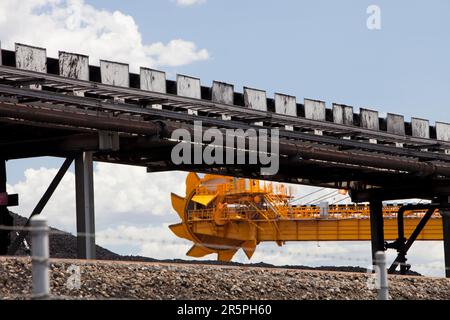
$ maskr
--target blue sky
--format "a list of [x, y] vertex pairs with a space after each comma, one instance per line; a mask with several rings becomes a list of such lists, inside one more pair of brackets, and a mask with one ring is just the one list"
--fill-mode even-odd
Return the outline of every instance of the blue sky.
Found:
[[[446, 0], [418, 1], [351, 0], [329, 1], [208, 0], [199, 5], [181, 6], [174, 0], [132, 1], [104, 0], [73, 0], [55, 5], [48, 0], [48, 7], [38, 9], [10, 0], [4, 0], [0, 5], [16, 6], [14, 10], [28, 14], [29, 19], [22, 18], [22, 28], [12, 28], [14, 19], [7, 15], [0, 19], [0, 37], [3, 47], [11, 46], [14, 41], [38, 45], [49, 48], [49, 56], [58, 49], [75, 48], [79, 52], [88, 52], [91, 57], [114, 59], [132, 64], [148, 62], [167, 72], [172, 80], [177, 72], [199, 77], [205, 86], [216, 80], [233, 83], [238, 92], [245, 86], [267, 90], [269, 97], [275, 92], [295, 95], [300, 102], [304, 97], [325, 100], [328, 106], [335, 102], [405, 115], [406, 119], [415, 116], [437, 121], [450, 122], [450, 41], [450, 2]], [[52, 170], [62, 163], [61, 159], [43, 158], [8, 162], [9, 183], [13, 190], [29, 190], [30, 186], [45, 185], [52, 175]], [[140, 227], [144, 222], [155, 228], [175, 219], [169, 207], [160, 209], [168, 213], [150, 217], [122, 210], [113, 216], [117, 219], [106, 219], [106, 209], [115, 210], [100, 198], [98, 230], [113, 230], [115, 225], [125, 228]], [[195, 58], [163, 64], [162, 53], [142, 57], [134, 52], [158, 42], [165, 45], [175, 39], [192, 42], [196, 47], [187, 51]], [[366, 27], [367, 7], [374, 4], [381, 8], [381, 30], [370, 30]], [[109, 248], [138, 253], [147, 252], [150, 256], [154, 251], [110, 242]], [[22, 214], [26, 215], [41, 193], [35, 191], [33, 195], [25, 194], [21, 198], [25, 203]], [[153, 198], [137, 207], [136, 211], [152, 210], [158, 201], [166, 203], [165, 193], [161, 193], [160, 198]], [[101, 48], [93, 44], [83, 28], [85, 24], [95, 26]], [[73, 212], [69, 220], [55, 217], [54, 224], [73, 230]], [[183, 174], [161, 176], [161, 190], [165, 191], [163, 182], [168, 177], [177, 183], [184, 180]], [[104, 175], [119, 172], [98, 166], [99, 180], [109, 181]], [[330, 248], [337, 248], [346, 255], [353, 244], [334, 243]], [[125, 170], [113, 177], [118, 185], [127, 183]], [[51, 212], [61, 210], [61, 197], [49, 203]], [[420, 244], [417, 251], [423, 261], [428, 244]], [[442, 260], [442, 252], [436, 249], [432, 264]], [[42, 37], [34, 32], [37, 26], [48, 29]], [[369, 244], [363, 243], [356, 250], [368, 253]], [[105, 40], [102, 36], [108, 27], [113, 30]], [[38, 12], [50, 12], [47, 17], [39, 16]], [[208, 57], [199, 54], [202, 49], [207, 50]], [[149, 179], [141, 183], [155, 183], [155, 179]], [[128, 49], [128, 42], [133, 43], [135, 49]], [[121, 12], [120, 17], [114, 16], [113, 11]], [[110, 190], [109, 196], [121, 190]], [[78, 36], [86, 41], [75, 42]], [[433, 248], [439, 248], [441, 244], [435, 243]], [[123, 195], [130, 200], [134, 195]], [[91, 17], [83, 21], [83, 15]]]
[[[372, 107], [378, 110], [428, 118], [432, 120], [450, 121], [450, 116], [445, 110], [450, 104], [450, 65], [448, 61], [450, 54], [450, 43], [447, 38], [450, 31], [450, 2], [446, 0], [436, 1], [383, 1], [345, 0], [341, 1], [245, 0], [210, 0], [201, 5], [186, 7], [175, 6], [173, 1], [165, 0], [141, 1], [87, 1], [99, 8], [117, 9], [132, 16], [136, 20], [145, 42], [166, 41], [175, 38], [191, 39], [201, 47], [206, 47], [211, 54], [211, 60], [177, 68], [172, 71], [199, 76], [206, 85], [213, 80], [221, 80], [233, 83], [240, 89], [244, 85], [264, 89], [270, 93], [281, 92], [294, 95], [301, 99], [308, 97], [352, 105]], [[366, 28], [366, 9], [371, 4], [380, 5], [382, 17], [382, 30], [372, 32]]]

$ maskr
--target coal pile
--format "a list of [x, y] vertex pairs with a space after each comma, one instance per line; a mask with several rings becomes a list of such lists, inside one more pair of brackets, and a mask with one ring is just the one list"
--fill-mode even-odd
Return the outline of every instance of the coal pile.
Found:
[[[211, 260], [198, 261], [175, 259], [168, 259], [160, 260], [148, 257], [127, 255], [123, 256], [97, 245], [96, 248], [96, 260], [103, 260], [124, 261], [137, 262], [154, 262], [178, 264], [201, 265], [220, 265], [246, 267], [273, 268], [309, 270], [367, 273], [367, 269], [356, 266], [327, 266], [313, 267], [297, 265], [275, 266], [264, 262], [254, 263], [222, 262]], [[77, 241], [76, 237], [69, 233], [54, 228], [50, 228], [57, 233], [50, 235], [50, 257], [64, 259], [77, 259]], [[17, 256], [29, 256], [29, 251], [26, 246], [31, 245], [31, 236], [28, 234], [25, 242], [16, 253]], [[17, 214], [10, 212], [13, 217], [15, 226], [25, 226], [27, 219]], [[409, 271], [408, 275], [420, 276], [418, 272]], [[12, 236], [14, 241], [15, 235]]]
[[[76, 237], [69, 233], [53, 228], [50, 229], [56, 232], [56, 234], [50, 234], [49, 240], [50, 258], [77, 259], [77, 241]], [[96, 248], [96, 255], [98, 260], [121, 260], [123, 257], [104, 248], [97, 245]], [[29, 233], [25, 239], [25, 243], [22, 244], [16, 254], [19, 256], [27, 256], [30, 254], [27, 246], [31, 246], [31, 237]], [[14, 220], [14, 226], [24, 226], [27, 220], [28, 219], [14, 213], [10, 212]], [[12, 236], [12, 242], [18, 234], [15, 231]]]

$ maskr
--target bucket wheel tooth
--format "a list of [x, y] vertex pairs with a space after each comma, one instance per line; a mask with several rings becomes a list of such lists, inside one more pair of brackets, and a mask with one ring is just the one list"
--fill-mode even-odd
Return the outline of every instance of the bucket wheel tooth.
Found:
[[238, 250], [222, 250], [217, 252], [218, 257], [218, 261], [226, 262], [230, 262], [237, 251]]
[[202, 246], [195, 244], [194, 244], [187, 253], [187, 255], [192, 257], [199, 258], [203, 257], [210, 254], [214, 253], [214, 251], [206, 248]]
[[245, 241], [242, 246], [242, 248], [246, 255], [249, 260], [251, 259], [256, 249], [257, 244], [255, 240], [248, 240], [250, 241]]
[[194, 240], [190, 234], [186, 227], [183, 223], [179, 223], [179, 224], [170, 225], [169, 227], [172, 232], [177, 236], [181, 238], [183, 238], [190, 241], [194, 241]]
[[183, 197], [178, 196], [177, 194], [171, 193], [171, 202], [174, 210], [176, 211], [179, 216], [181, 220], [184, 220], [184, 211], [186, 204], [186, 199]]
[[193, 172], [190, 172], [187, 177], [186, 180], [186, 195], [188, 195], [199, 185], [201, 180], [197, 174]]

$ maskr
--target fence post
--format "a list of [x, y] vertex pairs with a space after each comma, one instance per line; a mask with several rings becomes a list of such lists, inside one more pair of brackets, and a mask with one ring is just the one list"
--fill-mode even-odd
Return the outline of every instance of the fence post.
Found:
[[388, 285], [387, 271], [386, 260], [386, 255], [384, 251], [379, 251], [377, 252], [376, 253], [376, 265], [378, 266], [379, 278], [378, 299], [379, 300], [389, 300]]
[[49, 271], [49, 229], [47, 225], [47, 221], [45, 217], [38, 215], [31, 218], [30, 223], [32, 239], [32, 246], [31, 250], [32, 260], [32, 279], [33, 283], [32, 287], [32, 299], [44, 299], [48, 298], [50, 294]]

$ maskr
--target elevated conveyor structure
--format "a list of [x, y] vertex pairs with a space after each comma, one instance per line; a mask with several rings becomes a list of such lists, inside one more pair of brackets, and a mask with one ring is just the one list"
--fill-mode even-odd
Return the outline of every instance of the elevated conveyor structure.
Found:
[[[426, 225], [431, 222], [429, 210], [439, 209], [443, 223], [443, 238], [447, 276], [450, 277], [450, 212], [448, 208], [450, 192], [450, 124], [443, 122], [430, 123], [427, 119], [413, 118], [407, 120], [401, 115], [390, 113], [382, 118], [376, 110], [357, 108], [341, 103], [328, 104], [314, 99], [298, 99], [292, 95], [278, 93], [271, 97], [263, 90], [246, 87], [237, 92], [232, 84], [216, 81], [209, 85], [202, 84], [199, 78], [178, 74], [174, 80], [167, 79], [165, 72], [143, 67], [136, 73], [130, 71], [127, 63], [101, 60], [98, 65], [91, 65], [87, 55], [60, 51], [58, 57], [47, 57], [47, 49], [16, 43], [13, 50], [0, 49], [0, 224], [10, 226], [11, 222], [7, 208], [18, 204], [18, 195], [9, 195], [6, 190], [6, 162], [10, 160], [47, 156], [66, 158], [65, 162], [30, 215], [42, 212], [71, 163], [75, 161], [77, 225], [79, 235], [78, 252], [79, 258], [95, 258], [94, 181], [94, 161], [145, 167], [148, 173], [174, 170], [266, 180], [347, 190], [354, 203], [369, 202], [372, 253], [385, 249], [383, 216], [382, 201], [415, 198], [431, 200], [434, 206], [422, 209], [427, 211], [421, 221]], [[201, 122], [204, 130], [215, 128], [224, 134], [226, 130], [279, 129], [279, 140], [269, 133], [268, 140], [278, 142], [279, 169], [273, 176], [261, 175], [262, 161], [255, 164], [224, 164], [220, 163], [174, 164], [170, 153], [179, 142], [194, 144], [190, 139], [171, 136], [181, 127], [194, 136], [194, 121]], [[9, 232], [2, 230], [0, 234], [0, 254], [13, 254], [18, 243], [9, 248]], [[410, 244], [398, 242], [394, 245], [403, 253]], [[250, 152], [247, 141], [244, 148], [231, 147], [233, 151], [244, 150], [247, 157]], [[215, 150], [223, 146], [212, 143]], [[201, 144], [202, 150], [208, 146]]]
[[[370, 209], [368, 205], [331, 205], [326, 207], [312, 206], [298, 206], [289, 204], [292, 197], [287, 187], [282, 184], [273, 184], [257, 180], [237, 178], [215, 175], [205, 175], [203, 179], [193, 172], [186, 177], [186, 197], [171, 194], [173, 207], [181, 219], [181, 223], [169, 227], [179, 237], [189, 240], [194, 243], [187, 255], [194, 257], [202, 257], [206, 255], [216, 253], [219, 261], [230, 261], [237, 250], [242, 249], [250, 260], [259, 242], [271, 241], [281, 245], [288, 241], [367, 241], [371, 239], [370, 220]], [[383, 206], [384, 232], [384, 240], [398, 240], [398, 226], [397, 215], [402, 205]], [[436, 210], [416, 240], [443, 240], [442, 220], [439, 214]], [[404, 216], [404, 234], [410, 236], [426, 213], [424, 209], [406, 210]]]

